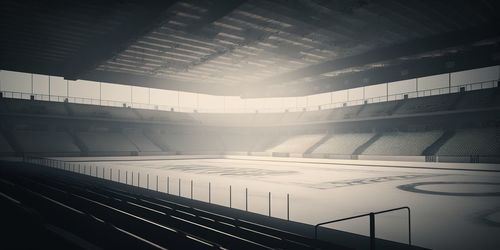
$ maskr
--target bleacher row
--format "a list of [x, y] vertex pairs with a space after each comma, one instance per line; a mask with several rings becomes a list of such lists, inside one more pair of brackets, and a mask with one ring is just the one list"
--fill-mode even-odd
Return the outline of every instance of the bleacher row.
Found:
[[[452, 109], [492, 108], [499, 105], [498, 89], [490, 89], [388, 102], [345, 107], [331, 110], [283, 113], [279, 114], [194, 114], [173, 112], [74, 104], [0, 98], [0, 115], [8, 118], [0, 122], [0, 155], [27, 154], [56, 155], [129, 155], [194, 154], [249, 153], [256, 155], [260, 153], [295, 154], [322, 157], [333, 157], [337, 155], [373, 155], [406, 156], [438, 155], [449, 156], [500, 156], [500, 131], [498, 127], [445, 130], [441, 129], [418, 131], [385, 130], [374, 132], [329, 132], [327, 125], [311, 132], [307, 130], [289, 132], [267, 127], [243, 127], [229, 128], [220, 124], [254, 123], [263, 124], [281, 121], [290, 124], [300, 120], [309, 123], [328, 120], [365, 117], [440, 111]], [[10, 118], [25, 119], [19, 124], [8, 124]], [[47, 118], [61, 119], [51, 125]], [[32, 126], [24, 124], [25, 120], [34, 121]], [[157, 123], [152, 121], [169, 121], [169, 123]], [[83, 121], [89, 124], [79, 126]], [[58, 121], [66, 122], [60, 126]]]
[[219, 126], [258, 126], [281, 125], [334, 121], [349, 119], [361, 119], [375, 117], [382, 117], [454, 110], [460, 110], [495, 107], [500, 106], [500, 95], [498, 89], [485, 89], [451, 94], [414, 98], [377, 103], [373, 103], [314, 111], [274, 113], [219, 114], [199, 113], [188, 113], [128, 108], [55, 102], [36, 101], [1, 98], [0, 113], [9, 114], [34, 114], [41, 115], [82, 117], [100, 119], [114, 119], [134, 121], [161, 122], [176, 124], [197, 124]]
[[[329, 242], [313, 239], [296, 233], [235, 217], [184, 204], [172, 199], [170, 195], [156, 196], [131, 192], [127, 189], [111, 185], [103, 180], [97, 180], [93, 177], [78, 176], [69, 172], [26, 165], [15, 165], [11, 163], [2, 167], [0, 181], [0, 196], [2, 227], [9, 229], [3, 232], [2, 246], [6, 249], [349, 249]], [[28, 242], [22, 237], [26, 235], [30, 236]]]
[[[88, 155], [153, 155], [178, 153], [183, 154], [218, 154], [236, 152], [256, 152], [307, 154], [313, 156], [325, 157], [339, 155], [382, 155], [405, 156], [437, 155], [450, 156], [468, 156], [472, 155], [489, 156], [498, 156], [500, 152], [500, 128], [477, 128], [475, 129], [459, 129], [452, 132], [452, 136], [432, 151], [425, 151], [440, 139], [446, 132], [438, 130], [432, 131], [364, 133], [321, 133], [289, 135], [220, 133], [186, 132], [178, 131], [150, 133], [136, 131], [116, 132], [75, 132], [75, 139], [68, 132], [32, 131], [14, 131], [12, 135], [21, 151], [27, 154], [60, 155], [80, 155], [84, 152]], [[0, 134], [0, 152], [4, 154], [14, 153], [14, 150], [2, 134]]]

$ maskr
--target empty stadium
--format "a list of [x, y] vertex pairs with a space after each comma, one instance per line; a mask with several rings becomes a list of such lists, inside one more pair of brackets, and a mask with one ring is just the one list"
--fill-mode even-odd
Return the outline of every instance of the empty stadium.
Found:
[[3, 249], [500, 249], [500, 58], [499, 1], [490, 0], [476, 1], [318, 0], [306, 1], [256, 0], [125, 2], [53, 1], [2, 1], [0, 58], [0, 191]]

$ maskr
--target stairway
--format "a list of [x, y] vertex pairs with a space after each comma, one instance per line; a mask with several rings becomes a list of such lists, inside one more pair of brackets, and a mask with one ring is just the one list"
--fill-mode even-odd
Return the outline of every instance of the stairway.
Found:
[[13, 150], [14, 150], [16, 155], [22, 155], [24, 152], [23, 148], [21, 146], [15, 137], [13, 136], [12, 131], [6, 128], [2, 127], [1, 130], [2, 133], [5, 139]]
[[376, 134], [366, 142], [354, 150], [353, 155], [360, 155], [372, 144], [382, 136], [382, 133], [378, 133]]
[[332, 136], [332, 134], [331, 133], [327, 133], [317, 142], [305, 151], [304, 154], [311, 154], [315, 150], [321, 145], [331, 138]]
[[168, 148], [164, 145], [160, 143], [159, 143], [155, 140], [152, 138], [151, 134], [144, 131], [143, 130], [143, 135], [155, 145], [159, 148], [164, 152], [169, 152], [169, 148]]
[[71, 130], [67, 130], [67, 132], [71, 137], [72, 138], [75, 145], [80, 149], [82, 157], [83, 156], [87, 156], [89, 151], [89, 149], [81, 139], [77, 136], [75, 132]]
[[447, 130], [449, 131], [445, 131], [445, 133], [433, 143], [422, 152], [422, 155], [429, 156], [435, 155], [437, 153], [441, 146], [445, 144], [449, 139], [455, 135], [455, 131], [453, 130]]

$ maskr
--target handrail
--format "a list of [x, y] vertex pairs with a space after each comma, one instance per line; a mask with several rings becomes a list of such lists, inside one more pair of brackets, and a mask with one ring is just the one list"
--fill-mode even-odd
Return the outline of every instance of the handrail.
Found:
[[293, 112], [310, 111], [340, 108], [345, 105], [347, 106], [362, 105], [366, 103], [373, 103], [386, 102], [405, 99], [405, 94], [409, 98], [413, 98], [446, 94], [458, 93], [462, 87], [467, 91], [471, 91], [479, 89], [485, 89], [498, 87], [498, 79], [485, 81], [461, 84], [457, 85], [424, 90], [419, 90], [368, 98], [363, 98], [355, 100], [349, 100], [338, 102], [334, 102], [317, 105], [311, 105], [291, 107], [267, 108], [244, 108], [232, 109], [229, 107], [223, 111], [218, 108], [212, 108], [208, 109], [201, 107], [194, 107], [174, 105], [167, 105], [133, 102], [132, 100], [122, 101], [107, 100], [92, 98], [68, 96], [9, 91], [5, 90], [0, 90], [4, 98], [23, 99], [28, 99], [33, 98], [40, 101], [53, 101], [62, 102], [66, 101], [72, 103], [89, 104], [93, 105], [117, 107], [129, 106], [133, 108], [168, 111], [170, 110], [188, 113], [196, 112], [209, 113], [228, 113], [226, 111], [238, 113], [255, 113], [256, 111], [264, 113], [280, 113], [288, 111]]
[[375, 215], [386, 213], [399, 210], [407, 210], [408, 212], [408, 245], [410, 246], [412, 245], [411, 240], [411, 211], [410, 207], [406, 206], [402, 207], [399, 207], [380, 211], [367, 213], [353, 216], [334, 220], [324, 222], [317, 224], [314, 226], [315, 230], [315, 240], [318, 240], [318, 230], [319, 226], [353, 219], [369, 216], [370, 220], [370, 249], [375, 249]]

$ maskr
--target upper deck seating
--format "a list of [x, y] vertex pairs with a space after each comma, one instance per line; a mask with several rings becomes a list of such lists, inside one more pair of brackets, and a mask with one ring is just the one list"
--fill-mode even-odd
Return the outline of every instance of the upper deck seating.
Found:
[[452, 106], [459, 96], [456, 94], [451, 94], [449, 95], [440, 95], [425, 97], [415, 98], [411, 98], [405, 101], [395, 112], [395, 114], [408, 114], [428, 112], [444, 111], [448, 110]]

